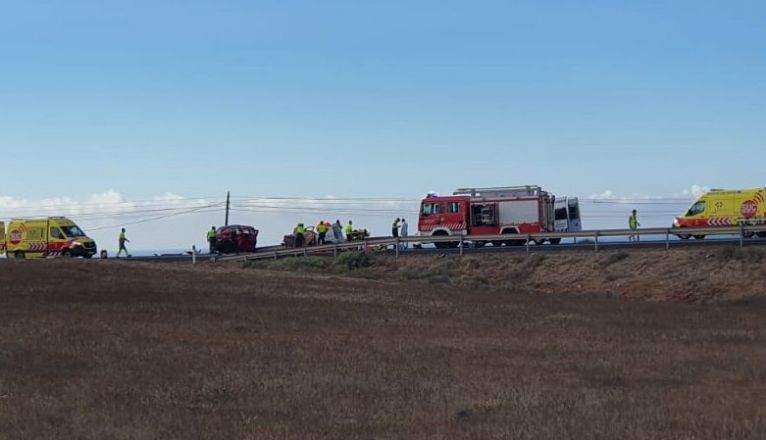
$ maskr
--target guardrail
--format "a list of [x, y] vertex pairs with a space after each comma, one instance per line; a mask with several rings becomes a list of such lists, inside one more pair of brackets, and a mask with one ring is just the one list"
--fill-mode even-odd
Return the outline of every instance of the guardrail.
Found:
[[450, 243], [452, 247], [457, 247], [461, 256], [468, 242], [521, 242], [518, 246], [526, 246], [528, 253], [531, 240], [568, 239], [592, 239], [594, 250], [598, 251], [600, 245], [599, 238], [627, 236], [662, 236], [667, 250], [671, 247], [671, 237], [682, 235], [696, 236], [727, 235], [735, 235], [739, 237], [739, 246], [742, 247], [747, 237], [757, 234], [766, 235], [766, 225], [754, 226], [691, 228], [647, 228], [634, 230], [628, 229], [594, 230], [560, 233], [511, 234], [495, 235], [478, 235], [466, 236], [462, 235], [391, 237], [376, 237], [361, 241], [355, 241], [298, 248], [276, 248], [272, 246], [252, 254], [223, 257], [219, 257], [215, 261], [250, 261], [266, 259], [277, 259], [290, 256], [326, 255], [331, 254], [336, 258], [341, 251], [354, 250], [365, 252], [371, 248], [392, 246], [398, 258], [401, 245], [413, 243], [429, 244]]

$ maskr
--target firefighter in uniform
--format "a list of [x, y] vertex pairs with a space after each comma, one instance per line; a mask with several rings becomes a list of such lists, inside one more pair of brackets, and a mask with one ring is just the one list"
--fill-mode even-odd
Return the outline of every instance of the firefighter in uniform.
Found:
[[209, 250], [210, 254], [212, 254], [216, 252], [217, 237], [216, 230], [215, 226], [211, 226], [211, 230], [208, 231], [207, 235], [207, 239], [209, 243]]
[[352, 222], [350, 219], [345, 227], [345, 229], [346, 237], [348, 241], [351, 241], [352, 237], [353, 229]]
[[319, 221], [321, 222], [317, 225], [318, 239], [317, 244], [321, 245], [325, 244], [326, 235], [329, 228], [328, 227], [323, 221]]
[[304, 245], [304, 240], [305, 228], [303, 224], [304, 223], [298, 223], [298, 224], [294, 230], [295, 240], [295, 246], [296, 248], [305, 246]]
[[118, 238], [119, 248], [116, 258], [120, 258], [119, 257], [124, 250], [126, 257], [130, 257], [130, 255], [126, 247], [126, 242], [130, 242], [131, 241], [127, 239], [126, 234], [126, 229], [122, 228]]
[[399, 228], [400, 218], [396, 218], [392, 225], [392, 237], [397, 238], [399, 235]]
[[[634, 209], [629, 217], [628, 221], [630, 230], [633, 231], [637, 230], [640, 225], [637, 218], [637, 211]], [[630, 235], [629, 237], [629, 241], [637, 241], [639, 240], [639, 236], [637, 235]]]

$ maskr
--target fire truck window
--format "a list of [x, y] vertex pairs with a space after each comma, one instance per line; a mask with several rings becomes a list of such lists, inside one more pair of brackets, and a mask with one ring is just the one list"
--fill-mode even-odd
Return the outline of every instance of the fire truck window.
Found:
[[705, 210], [706, 202], [704, 201], [699, 201], [692, 206], [687, 213], [687, 215], [691, 216], [699, 214], [704, 212]]
[[458, 202], [450, 202], [448, 208], [448, 212], [451, 213], [458, 213], [460, 210], [460, 203]]
[[49, 233], [50, 238], [57, 239], [64, 239], [66, 238], [60, 229], [55, 227], [51, 227]]
[[424, 203], [422, 207], [422, 211], [423, 215], [429, 215], [433, 214], [433, 209], [434, 205], [431, 203]]

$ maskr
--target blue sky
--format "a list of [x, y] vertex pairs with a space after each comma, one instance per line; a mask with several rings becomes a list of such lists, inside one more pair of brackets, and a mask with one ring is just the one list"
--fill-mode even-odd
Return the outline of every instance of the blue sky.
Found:
[[418, 197], [430, 190], [446, 192], [461, 186], [540, 184], [559, 194], [673, 195], [695, 184], [717, 187], [742, 187], [764, 185], [762, 160], [766, 135], [766, 3], [751, 1], [714, 2], [696, 1], [435, 1], [103, 1], [0, 2], [0, 146], [3, 153], [4, 182], [0, 196], [33, 201], [65, 196], [79, 201], [112, 190], [127, 199], [148, 200], [169, 192], [189, 197], [221, 196], [228, 190], [243, 196]]

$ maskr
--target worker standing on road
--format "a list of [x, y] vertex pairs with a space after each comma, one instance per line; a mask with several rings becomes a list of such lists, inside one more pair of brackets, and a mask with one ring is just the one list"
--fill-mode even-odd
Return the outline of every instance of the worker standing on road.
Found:
[[329, 228], [328, 227], [323, 221], [319, 221], [321, 222], [317, 225], [318, 239], [318, 244], [321, 245], [325, 244], [326, 235]]
[[[402, 218], [400, 228], [400, 234], [402, 238], [407, 238], [408, 234], [408, 225], [406, 221], [406, 219]], [[402, 249], [407, 249], [409, 244], [405, 242], [401, 244]]]
[[[637, 218], [637, 211], [634, 209], [629, 217], [628, 221], [629, 225], [629, 229], [633, 231], [636, 231], [640, 225]], [[636, 234], [631, 234], [629, 237], [629, 241], [638, 241], [640, 237]]]
[[352, 221], [350, 219], [345, 227], [345, 229], [346, 237], [348, 241], [351, 241], [351, 239], [353, 231]]
[[124, 250], [126, 257], [130, 257], [130, 255], [126, 247], [126, 242], [130, 242], [131, 241], [127, 239], [126, 234], [126, 229], [122, 228], [118, 238], [119, 245], [119, 249], [116, 258], [120, 258], [119, 257]]
[[333, 233], [337, 243], [343, 240], [343, 228], [341, 223], [339, 219], [337, 219], [335, 223], [332, 227]]
[[208, 231], [207, 235], [207, 239], [209, 243], [209, 253], [212, 254], [216, 252], [217, 236], [216, 230], [215, 226], [211, 226], [211, 230]]
[[399, 228], [400, 218], [396, 218], [393, 224], [392, 225], [392, 237], [397, 238], [399, 235]]
[[304, 245], [304, 240], [305, 228], [303, 224], [304, 223], [298, 223], [298, 224], [294, 230], [295, 239], [294, 243], [296, 248], [305, 246]]

